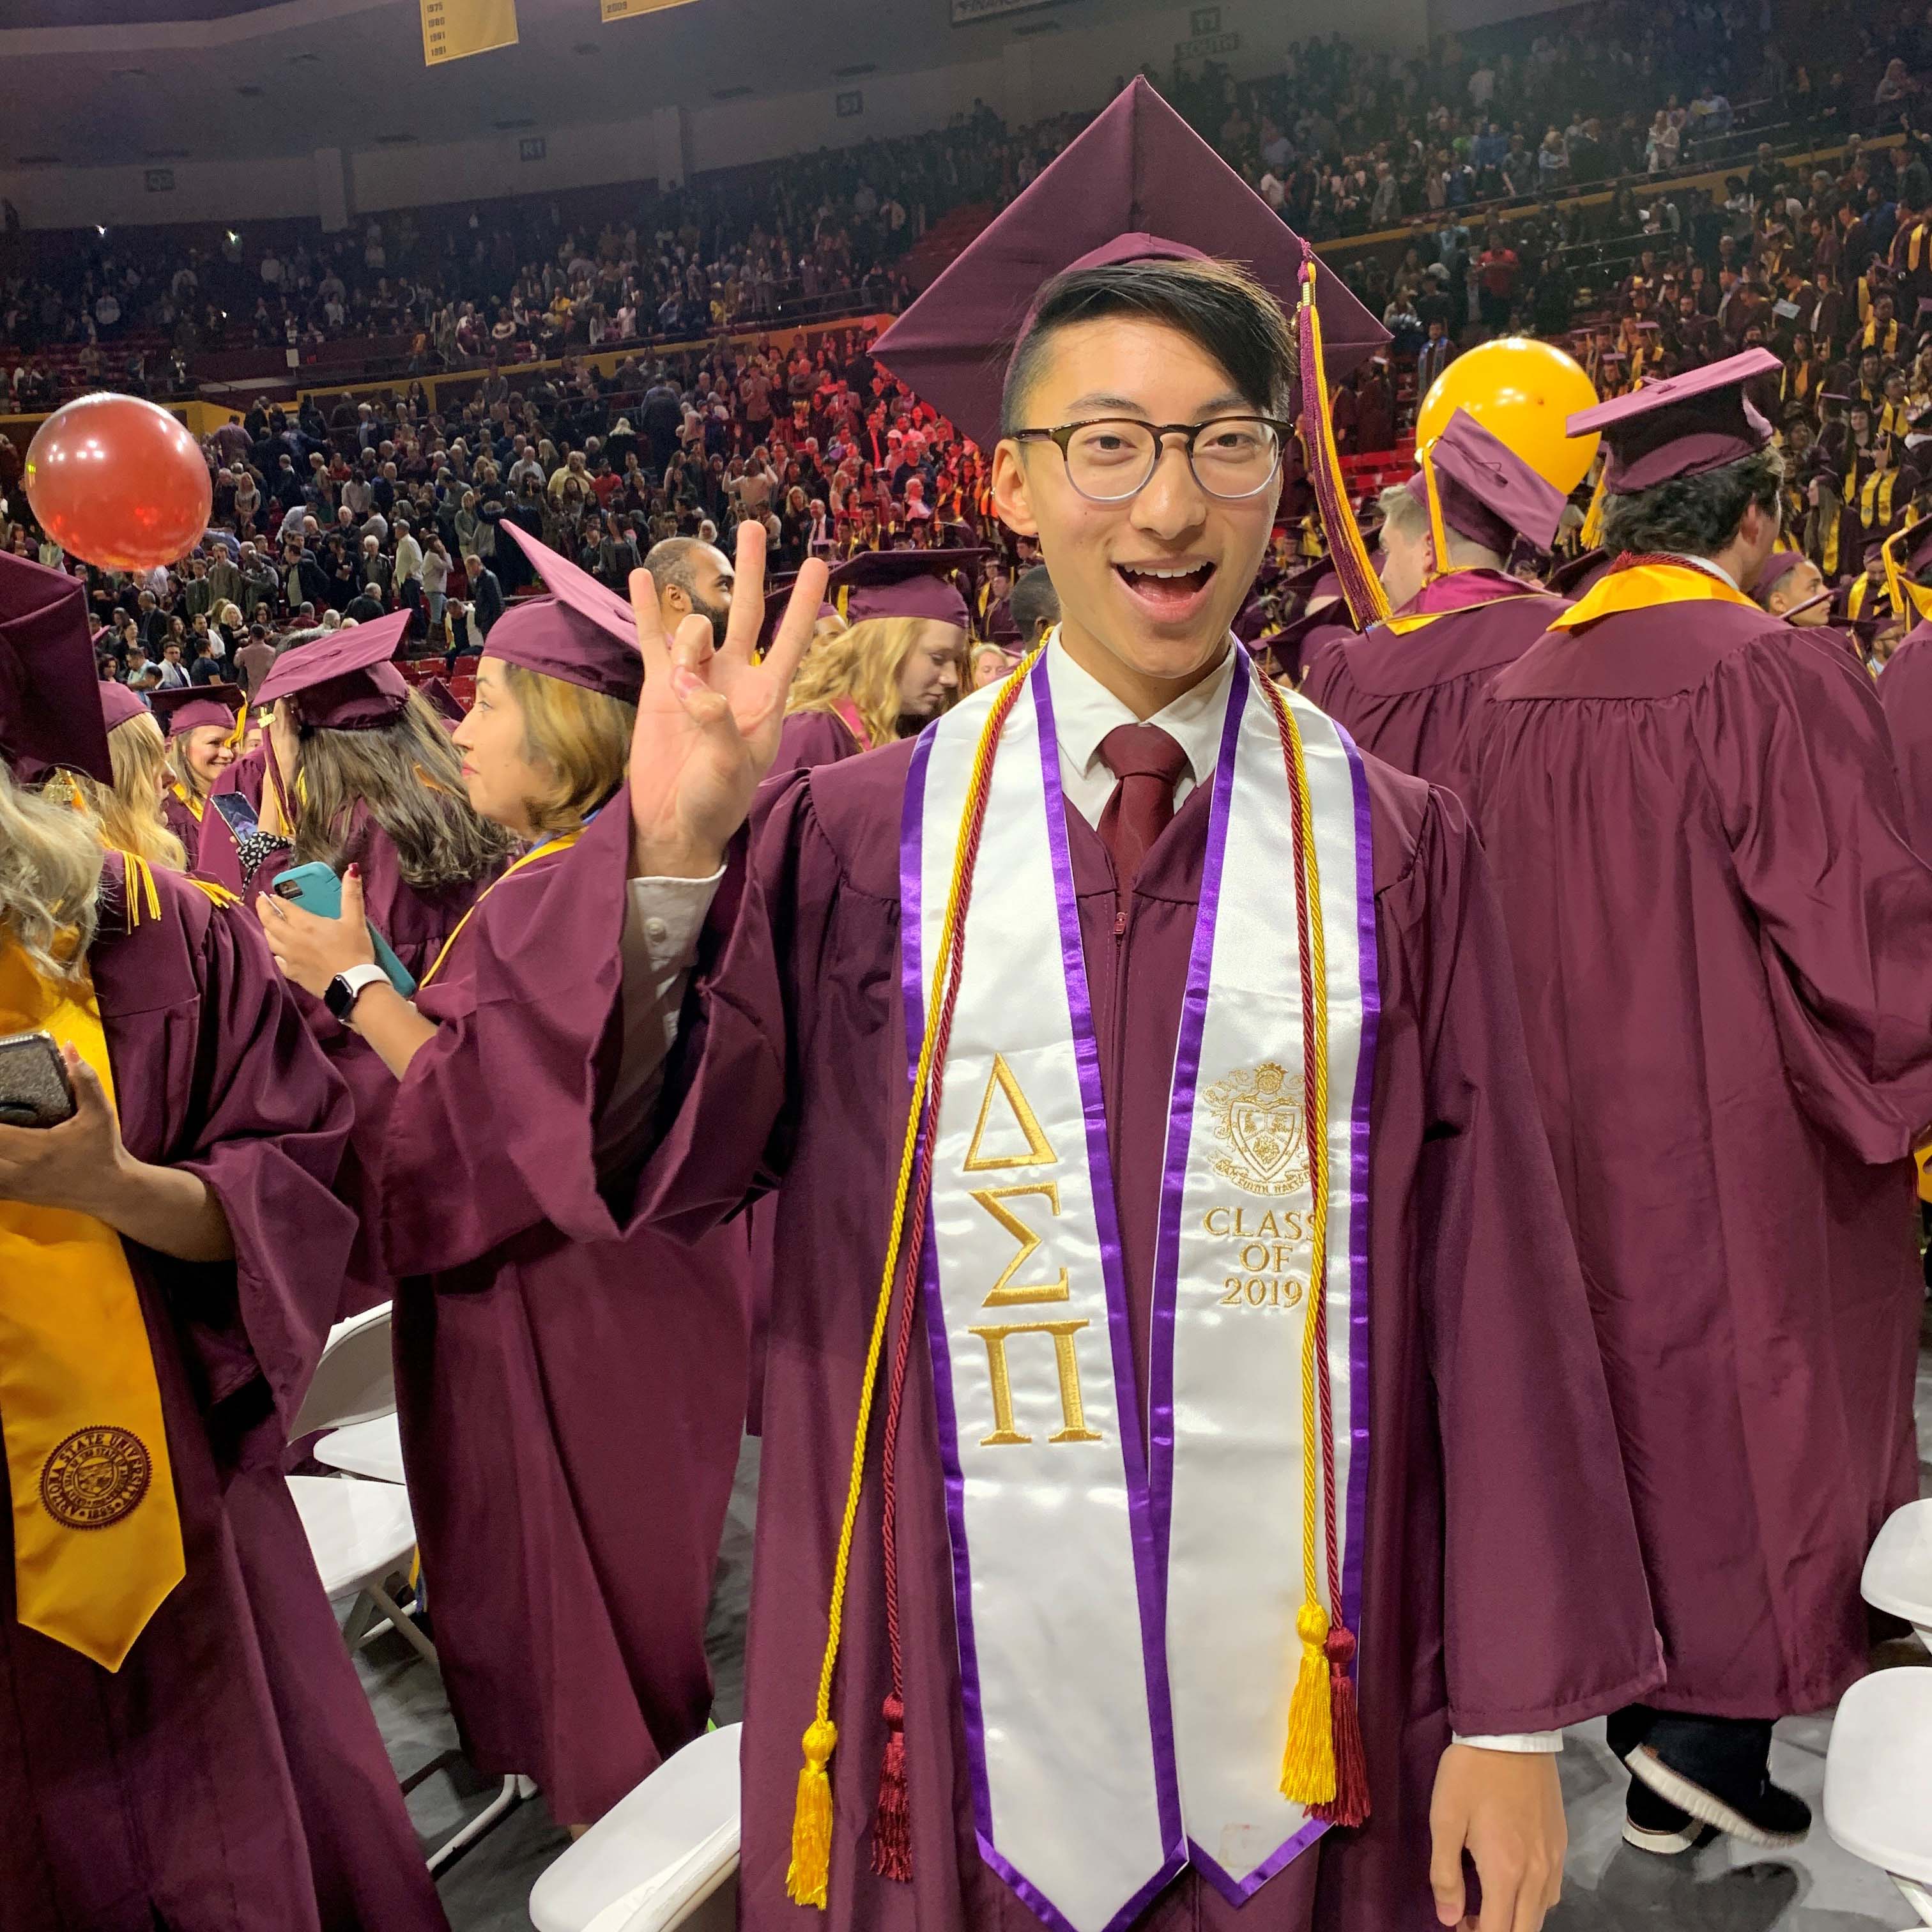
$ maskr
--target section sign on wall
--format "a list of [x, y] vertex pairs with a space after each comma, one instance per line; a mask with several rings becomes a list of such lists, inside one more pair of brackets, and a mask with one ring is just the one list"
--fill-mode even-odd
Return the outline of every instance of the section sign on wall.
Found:
[[690, 0], [600, 0], [602, 20], [607, 22], [663, 10], [690, 3]]
[[419, 0], [425, 65], [432, 66], [518, 43], [518, 34], [514, 0]]

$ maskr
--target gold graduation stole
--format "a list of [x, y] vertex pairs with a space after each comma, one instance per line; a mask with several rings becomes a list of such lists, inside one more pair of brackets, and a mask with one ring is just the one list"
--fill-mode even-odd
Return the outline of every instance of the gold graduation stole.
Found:
[[1888, 401], [1881, 406], [1876, 427], [1879, 434], [1903, 439], [1907, 430], [1905, 404], [1894, 404]]
[[202, 819], [204, 808], [202, 802], [192, 796], [181, 783], [171, 780], [169, 788], [174, 796], [190, 813], [197, 824]]
[[1874, 314], [1868, 321], [1858, 338], [1861, 350], [1876, 350], [1882, 354], [1888, 356], [1896, 352], [1899, 325], [1895, 316], [1881, 332], [1877, 317]]
[[1828, 582], [1835, 579], [1838, 572], [1841, 518], [1840, 512], [1834, 508], [1826, 519], [1824, 539], [1821, 545], [1821, 554], [1818, 560], [1821, 572]]
[[1899, 472], [1888, 469], [1882, 472], [1875, 470], [1866, 479], [1859, 493], [1859, 513], [1862, 525], [1869, 530], [1876, 521], [1888, 525], [1892, 519], [1893, 496]]
[[[183, 1544], [156, 1372], [135, 1282], [118, 1235], [92, 1216], [0, 1199], [0, 1418], [10, 1489], [17, 1620], [112, 1672], [118, 1669], [153, 1613], [184, 1574]], [[113, 1102], [113, 1078], [98, 1004], [41, 981], [17, 945], [0, 942], [0, 1033], [38, 1030], [77, 1048]]]

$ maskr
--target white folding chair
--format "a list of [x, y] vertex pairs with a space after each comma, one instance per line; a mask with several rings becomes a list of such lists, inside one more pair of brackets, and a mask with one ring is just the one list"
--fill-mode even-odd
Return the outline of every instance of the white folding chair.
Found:
[[1924, 1926], [1932, 1926], [1932, 1670], [1908, 1666], [1874, 1672], [1852, 1687], [1838, 1706], [1828, 1748], [1823, 1798], [1824, 1821], [1832, 1838], [1847, 1850], [1887, 1872]]
[[[1887, 1520], [1870, 1551], [1862, 1576], [1862, 1594], [1869, 1604], [1912, 1623], [1922, 1641], [1932, 1650], [1932, 1500], [1922, 1500], [1903, 1505]], [[1928, 1792], [1928, 1807], [1932, 1807], [1932, 1792]]]
[[314, 1461], [346, 1474], [384, 1483], [402, 1484], [405, 1480], [398, 1414], [393, 1412], [333, 1430], [318, 1439], [310, 1452]]
[[664, 1932], [679, 1926], [694, 1932], [730, 1932], [735, 1924], [740, 1816], [739, 1748], [741, 1726], [736, 1724], [706, 1733], [668, 1760], [557, 1858], [537, 1880], [528, 1907], [536, 1932]]
[[416, 1538], [406, 1490], [397, 1485], [298, 1475], [287, 1480], [326, 1590], [332, 1598], [353, 1591], [357, 1599], [344, 1635], [352, 1650], [376, 1634], [383, 1618], [431, 1664], [438, 1660], [431, 1642], [399, 1606], [388, 1589], [389, 1580], [411, 1568]]
[[291, 1439], [394, 1413], [396, 1407], [391, 1336], [392, 1308], [386, 1302], [332, 1327], [301, 1408], [290, 1430]]

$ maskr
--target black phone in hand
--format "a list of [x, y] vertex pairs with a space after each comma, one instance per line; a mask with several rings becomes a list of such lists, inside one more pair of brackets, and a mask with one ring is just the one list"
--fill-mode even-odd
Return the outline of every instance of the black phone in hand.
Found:
[[0, 1125], [29, 1128], [50, 1128], [73, 1118], [77, 1106], [67, 1068], [56, 1041], [45, 1031], [31, 1031], [0, 1036]]

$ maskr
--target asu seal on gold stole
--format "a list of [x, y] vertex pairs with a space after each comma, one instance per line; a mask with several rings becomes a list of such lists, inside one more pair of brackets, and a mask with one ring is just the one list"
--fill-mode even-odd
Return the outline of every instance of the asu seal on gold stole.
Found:
[[1304, 1112], [1302, 1082], [1291, 1078], [1280, 1065], [1269, 1060], [1250, 1070], [1238, 1070], [1208, 1089], [1205, 1097], [1216, 1138], [1228, 1151], [1214, 1157], [1213, 1171], [1252, 1193], [1264, 1196], [1288, 1196], [1306, 1184], [1309, 1176], [1304, 1138]]
[[131, 1431], [114, 1425], [94, 1425], [73, 1432], [54, 1448], [43, 1468], [40, 1485], [40, 1499], [48, 1514], [65, 1528], [94, 1530], [109, 1526], [129, 1515], [146, 1495], [152, 1474], [152, 1460], [146, 1448]]

